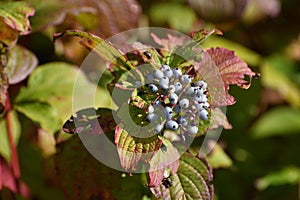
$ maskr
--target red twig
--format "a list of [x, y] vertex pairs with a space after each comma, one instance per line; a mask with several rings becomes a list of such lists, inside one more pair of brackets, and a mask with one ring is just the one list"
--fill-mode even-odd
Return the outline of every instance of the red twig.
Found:
[[14, 143], [13, 139], [12, 126], [11, 118], [9, 114], [9, 113], [11, 110], [11, 106], [10, 101], [8, 93], [7, 96], [5, 104], [5, 109], [6, 113], [5, 116], [6, 120], [7, 134], [9, 142], [10, 152], [11, 150], [12, 169], [14, 176], [16, 179], [20, 178], [20, 170], [18, 156], [16, 146]]
[[0, 156], [0, 192], [2, 189], [2, 184], [3, 186], [2, 181], [2, 176], [3, 178], [2, 169], [2, 159]]

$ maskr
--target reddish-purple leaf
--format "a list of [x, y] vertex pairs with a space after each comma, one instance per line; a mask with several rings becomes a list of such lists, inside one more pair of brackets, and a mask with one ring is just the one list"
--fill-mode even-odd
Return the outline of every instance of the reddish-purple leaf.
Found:
[[160, 38], [153, 33], [151, 33], [151, 35], [153, 39], [157, 44], [161, 46], [166, 50], [171, 50], [177, 46], [183, 45], [184, 43], [189, 41], [191, 39], [188, 37], [186, 37], [182, 35], [180, 37], [174, 36], [170, 34], [167, 35], [167, 38], [164, 39]]
[[118, 149], [118, 152], [121, 164], [125, 171], [130, 172], [132, 172], [138, 169], [138, 162], [144, 162], [149, 163], [154, 154], [158, 151], [161, 146], [162, 142], [158, 137], [157, 135], [147, 138], [140, 138], [134, 137], [118, 126], [117, 126], [115, 130], [115, 143]]
[[[251, 70], [245, 62], [234, 54], [234, 52], [224, 48], [209, 48], [207, 51], [203, 53], [202, 61], [196, 64], [195, 69], [197, 73], [207, 81], [209, 86], [212, 99], [212, 105], [216, 107], [221, 106], [231, 105], [235, 103], [235, 99], [228, 92], [230, 84], [234, 84], [242, 88], [246, 89], [250, 87], [252, 77], [257, 74], [251, 71]], [[249, 81], [245, 80], [245, 76], [249, 77]]]

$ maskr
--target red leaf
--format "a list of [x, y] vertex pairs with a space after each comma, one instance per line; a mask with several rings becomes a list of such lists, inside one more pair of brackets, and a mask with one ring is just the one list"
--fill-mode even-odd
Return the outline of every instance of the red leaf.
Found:
[[[251, 71], [251, 70], [245, 62], [234, 54], [234, 52], [224, 48], [211, 48], [207, 50], [203, 54], [202, 61], [195, 66], [196, 73], [200, 74], [200, 76], [208, 82], [209, 88], [213, 88], [212, 101], [212, 105], [216, 107], [222, 106], [231, 105], [235, 103], [235, 99], [228, 92], [230, 84], [234, 84], [242, 88], [247, 89], [251, 86], [251, 78], [257, 74]], [[245, 80], [246, 75], [249, 77], [249, 81]]]
[[169, 34], [167, 35], [167, 39], [162, 39], [157, 36], [153, 33], [151, 33], [151, 36], [156, 43], [161, 46], [167, 50], [170, 50], [177, 46], [183, 45], [186, 42], [190, 40], [190, 38], [188, 37], [181, 36], [179, 37], [173, 36]]

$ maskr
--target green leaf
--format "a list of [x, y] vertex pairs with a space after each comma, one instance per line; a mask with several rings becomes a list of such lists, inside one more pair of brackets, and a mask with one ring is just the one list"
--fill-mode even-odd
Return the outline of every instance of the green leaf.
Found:
[[[265, 62], [261, 68], [261, 73], [263, 74], [262, 79], [262, 84], [265, 86], [277, 91], [285, 100], [295, 107], [296, 107], [300, 108], [300, 91], [296, 84], [295, 83], [296, 81], [292, 79], [297, 73], [297, 65], [290, 60], [282, 56], [278, 55], [274, 55], [264, 61]], [[299, 72], [298, 75], [299, 77]]]
[[66, 11], [69, 5], [64, 1], [56, 0], [49, 1], [31, 0], [27, 0], [27, 1], [30, 5], [34, 7], [35, 11], [35, 12], [34, 16], [30, 18], [32, 29], [33, 31], [40, 30], [44, 28], [46, 28], [51, 25], [56, 25], [62, 23], [65, 17], [66, 13]]
[[25, 34], [29, 32], [31, 28], [30, 27], [30, 23], [28, 17], [29, 17], [34, 15], [34, 9], [28, 6], [27, 2], [23, 2], [19, 1], [21, 2], [4, 2], [0, 3], [0, 16], [4, 22], [12, 28], [20, 32], [22, 33], [20, 34]]
[[42, 128], [50, 133], [54, 133], [58, 131], [61, 127], [61, 123], [57, 115], [57, 112], [48, 104], [47, 103], [33, 102], [34, 103], [29, 103], [19, 104], [15, 106], [15, 109], [20, 112], [27, 116], [30, 119], [37, 123]]
[[115, 143], [118, 149], [118, 152], [121, 164], [125, 171], [130, 172], [137, 170], [140, 166], [138, 165], [140, 161], [144, 162], [149, 163], [152, 157], [159, 149], [162, 143], [162, 141], [157, 137], [159, 136], [155, 135], [151, 137], [140, 138], [132, 136], [124, 130], [118, 126], [117, 127], [115, 131]]
[[178, 170], [176, 174], [171, 175], [172, 187], [166, 188], [163, 184], [155, 188], [151, 188], [151, 190], [155, 196], [159, 199], [169, 200], [174, 199], [182, 200], [189, 199], [191, 200], [196, 199], [200, 199], [209, 200], [213, 199], [213, 186], [209, 185], [209, 183], [212, 179], [212, 173], [210, 168], [205, 160], [201, 158], [196, 157], [188, 153], [186, 153], [181, 156], [180, 161], [180, 165]]
[[251, 132], [254, 138], [263, 138], [278, 135], [296, 134], [300, 133], [300, 111], [289, 107], [279, 107], [273, 109], [261, 116], [251, 129]]
[[159, 25], [163, 25], [167, 24], [169, 25], [176, 30], [184, 32], [187, 32], [191, 31], [193, 25], [196, 19], [196, 17], [192, 9], [186, 6], [179, 4], [169, 2], [171, 3], [157, 3], [152, 6], [150, 10], [150, 17], [153, 22]]
[[57, 116], [61, 121], [61, 126], [63, 121], [70, 117], [73, 113], [72, 109], [73, 95], [73, 89], [76, 82], [76, 94], [78, 97], [77, 104], [84, 104], [87, 98], [95, 98], [95, 107], [110, 107], [111, 105], [109, 93], [106, 90], [97, 88], [95, 91], [89, 90], [86, 88], [96, 88], [96, 86], [90, 82], [88, 80], [82, 71], [78, 70], [75, 66], [65, 63], [61, 62], [54, 62], [52, 63], [48, 63], [44, 65], [39, 66], [30, 76], [28, 80], [28, 86], [21, 89], [18, 95], [15, 100], [17, 105], [24, 103], [35, 102], [45, 102], [51, 105], [57, 114]]
[[[6, 120], [7, 119], [4, 118], [0, 119], [0, 154], [5, 158], [7, 162], [10, 162], [11, 158], [11, 154], [10, 150], [9, 143], [7, 135], [7, 129]], [[15, 111], [10, 111], [12, 112], [7, 113], [10, 118], [12, 127], [12, 133], [14, 144], [17, 144], [20, 137], [21, 131], [20, 123], [18, 119], [17, 115]]]
[[55, 40], [64, 36], [75, 36], [83, 39], [81, 42], [81, 44], [90, 50], [94, 50], [97, 53], [105, 60], [111, 63], [116, 62], [118, 63], [118, 67], [125, 67], [124, 71], [125, 70], [132, 69], [135, 67], [129, 63], [131, 62], [127, 62], [127, 58], [117, 49], [110, 43], [99, 37], [90, 33], [84, 32], [77, 30], [68, 30], [64, 32], [56, 34], [53, 36], [54, 40]]
[[73, 138], [63, 143], [58, 146], [58, 152], [55, 156], [55, 171], [54, 173], [56, 181], [55, 182], [58, 187], [64, 192], [66, 199], [113, 199], [124, 200], [133, 199], [133, 200], [142, 198], [143, 187], [141, 183], [140, 175], [136, 174], [129, 176], [106, 166], [102, 164], [90, 155], [83, 145], [78, 137], [73, 137]]
[[269, 187], [272, 186], [276, 186], [288, 184], [292, 184], [296, 185], [297, 184], [300, 182], [300, 168], [295, 166], [287, 166], [282, 169], [278, 171], [272, 172], [263, 177], [259, 178], [256, 182], [256, 187], [260, 190], [264, 190]]
[[207, 157], [208, 158], [206, 158], [211, 167], [215, 169], [218, 168], [226, 168], [231, 166], [232, 165], [232, 161], [231, 159], [224, 151], [221, 147], [220, 145], [216, 144], [213, 149]]
[[8, 62], [5, 68], [4, 67], [4, 72], [6, 72], [8, 76], [10, 84], [14, 84], [18, 83], [26, 78], [34, 69], [37, 65], [38, 61], [34, 54], [25, 48], [17, 45], [8, 52]]
[[194, 39], [197, 43], [201, 43], [211, 36], [214, 35], [223, 35], [223, 34], [220, 30], [216, 29], [213, 29], [209, 31], [204, 29], [205, 30], [203, 30], [192, 32], [192, 35], [193, 41]]

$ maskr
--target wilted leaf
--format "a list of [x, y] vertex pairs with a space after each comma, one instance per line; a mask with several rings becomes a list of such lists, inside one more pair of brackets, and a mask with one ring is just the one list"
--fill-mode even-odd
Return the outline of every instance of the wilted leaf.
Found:
[[258, 119], [254, 125], [252, 126], [251, 131], [254, 137], [257, 138], [261, 138], [273, 136], [277, 135], [298, 134], [300, 133], [300, 111], [297, 110], [292, 108], [286, 107], [278, 107], [280, 108], [275, 108], [266, 113]]
[[22, 34], [27, 34], [31, 29], [30, 24], [29, 17], [34, 15], [34, 9], [28, 6], [28, 4], [24, 2], [1, 2], [0, 7], [0, 16], [4, 22], [12, 28], [18, 31]]
[[263, 177], [259, 178], [256, 182], [256, 187], [260, 190], [264, 190], [269, 187], [272, 186], [277, 186], [287, 184], [299, 184], [300, 180], [300, 168], [295, 166], [287, 166], [282, 169], [278, 171], [272, 172]]
[[16, 42], [19, 35], [19, 32], [12, 28], [3, 21], [0, 20], [0, 41], [7, 46], [10, 47], [14, 46]]
[[[8, 138], [6, 119], [4, 118], [3, 117], [0, 121], [0, 153], [3, 158], [8, 162], [12, 161], [11, 160], [11, 151]], [[11, 119], [12, 133], [13, 140], [15, 145], [19, 144], [18, 143], [21, 132], [20, 124], [19, 120], [15, 111], [10, 111], [12, 112], [7, 113], [9, 118]]]
[[15, 106], [16, 110], [22, 113], [28, 117], [30, 119], [35, 122], [42, 128], [50, 133], [54, 133], [60, 130], [61, 123], [59, 119], [55, 110], [48, 104], [47, 103], [33, 102], [34, 103], [29, 103], [19, 104]]
[[56, 183], [58, 186], [64, 193], [67, 199], [81, 200], [82, 199], [105, 199], [109, 200], [118, 199], [122, 200], [135, 199], [141, 199], [143, 195], [142, 192], [144, 187], [140, 184], [140, 177], [137, 173], [132, 176], [127, 175], [123, 176], [121, 172], [112, 169], [102, 164], [91, 156], [81, 143], [78, 137], [74, 137], [58, 146], [58, 152], [54, 157], [56, 174], [55, 172]]
[[145, 138], [140, 138], [134, 137], [118, 126], [117, 125], [115, 132], [115, 143], [118, 149], [118, 152], [121, 164], [125, 171], [129, 172], [133, 172], [139, 168], [138, 163], [141, 162], [150, 162], [150, 161], [153, 156], [159, 149], [162, 143], [162, 141], [158, 138], [157, 134], [151, 137]]
[[38, 61], [34, 54], [28, 50], [21, 46], [15, 46], [15, 47], [11, 49], [8, 53], [8, 62], [3, 71], [7, 73], [9, 80], [9, 84], [15, 84], [25, 79], [34, 69], [37, 65]]
[[148, 186], [151, 187], [156, 187], [163, 183], [162, 182], [162, 181], [164, 177], [164, 171], [168, 169], [171, 173], [169, 174], [175, 174], [177, 171], [179, 167], [179, 160], [180, 156], [179, 153], [169, 140], [165, 139], [162, 139], [163, 145], [159, 150], [153, 157], [150, 162], [149, 178], [149, 182]]
[[9, 85], [8, 80], [8, 78], [6, 74], [2, 72], [0, 72], [0, 113], [2, 113], [4, 111], [6, 99], [7, 98], [6, 95], [7, 90]]
[[155, 196], [159, 199], [169, 200], [174, 199], [179, 200], [192, 199], [190, 200], [196, 199], [213, 200], [213, 186], [208, 182], [212, 181], [212, 173], [210, 168], [205, 160], [191, 155], [188, 153], [186, 153], [181, 156], [180, 161], [180, 165], [178, 170], [176, 174], [171, 175], [172, 186], [166, 188], [163, 184], [155, 188], [151, 188], [151, 190]]

